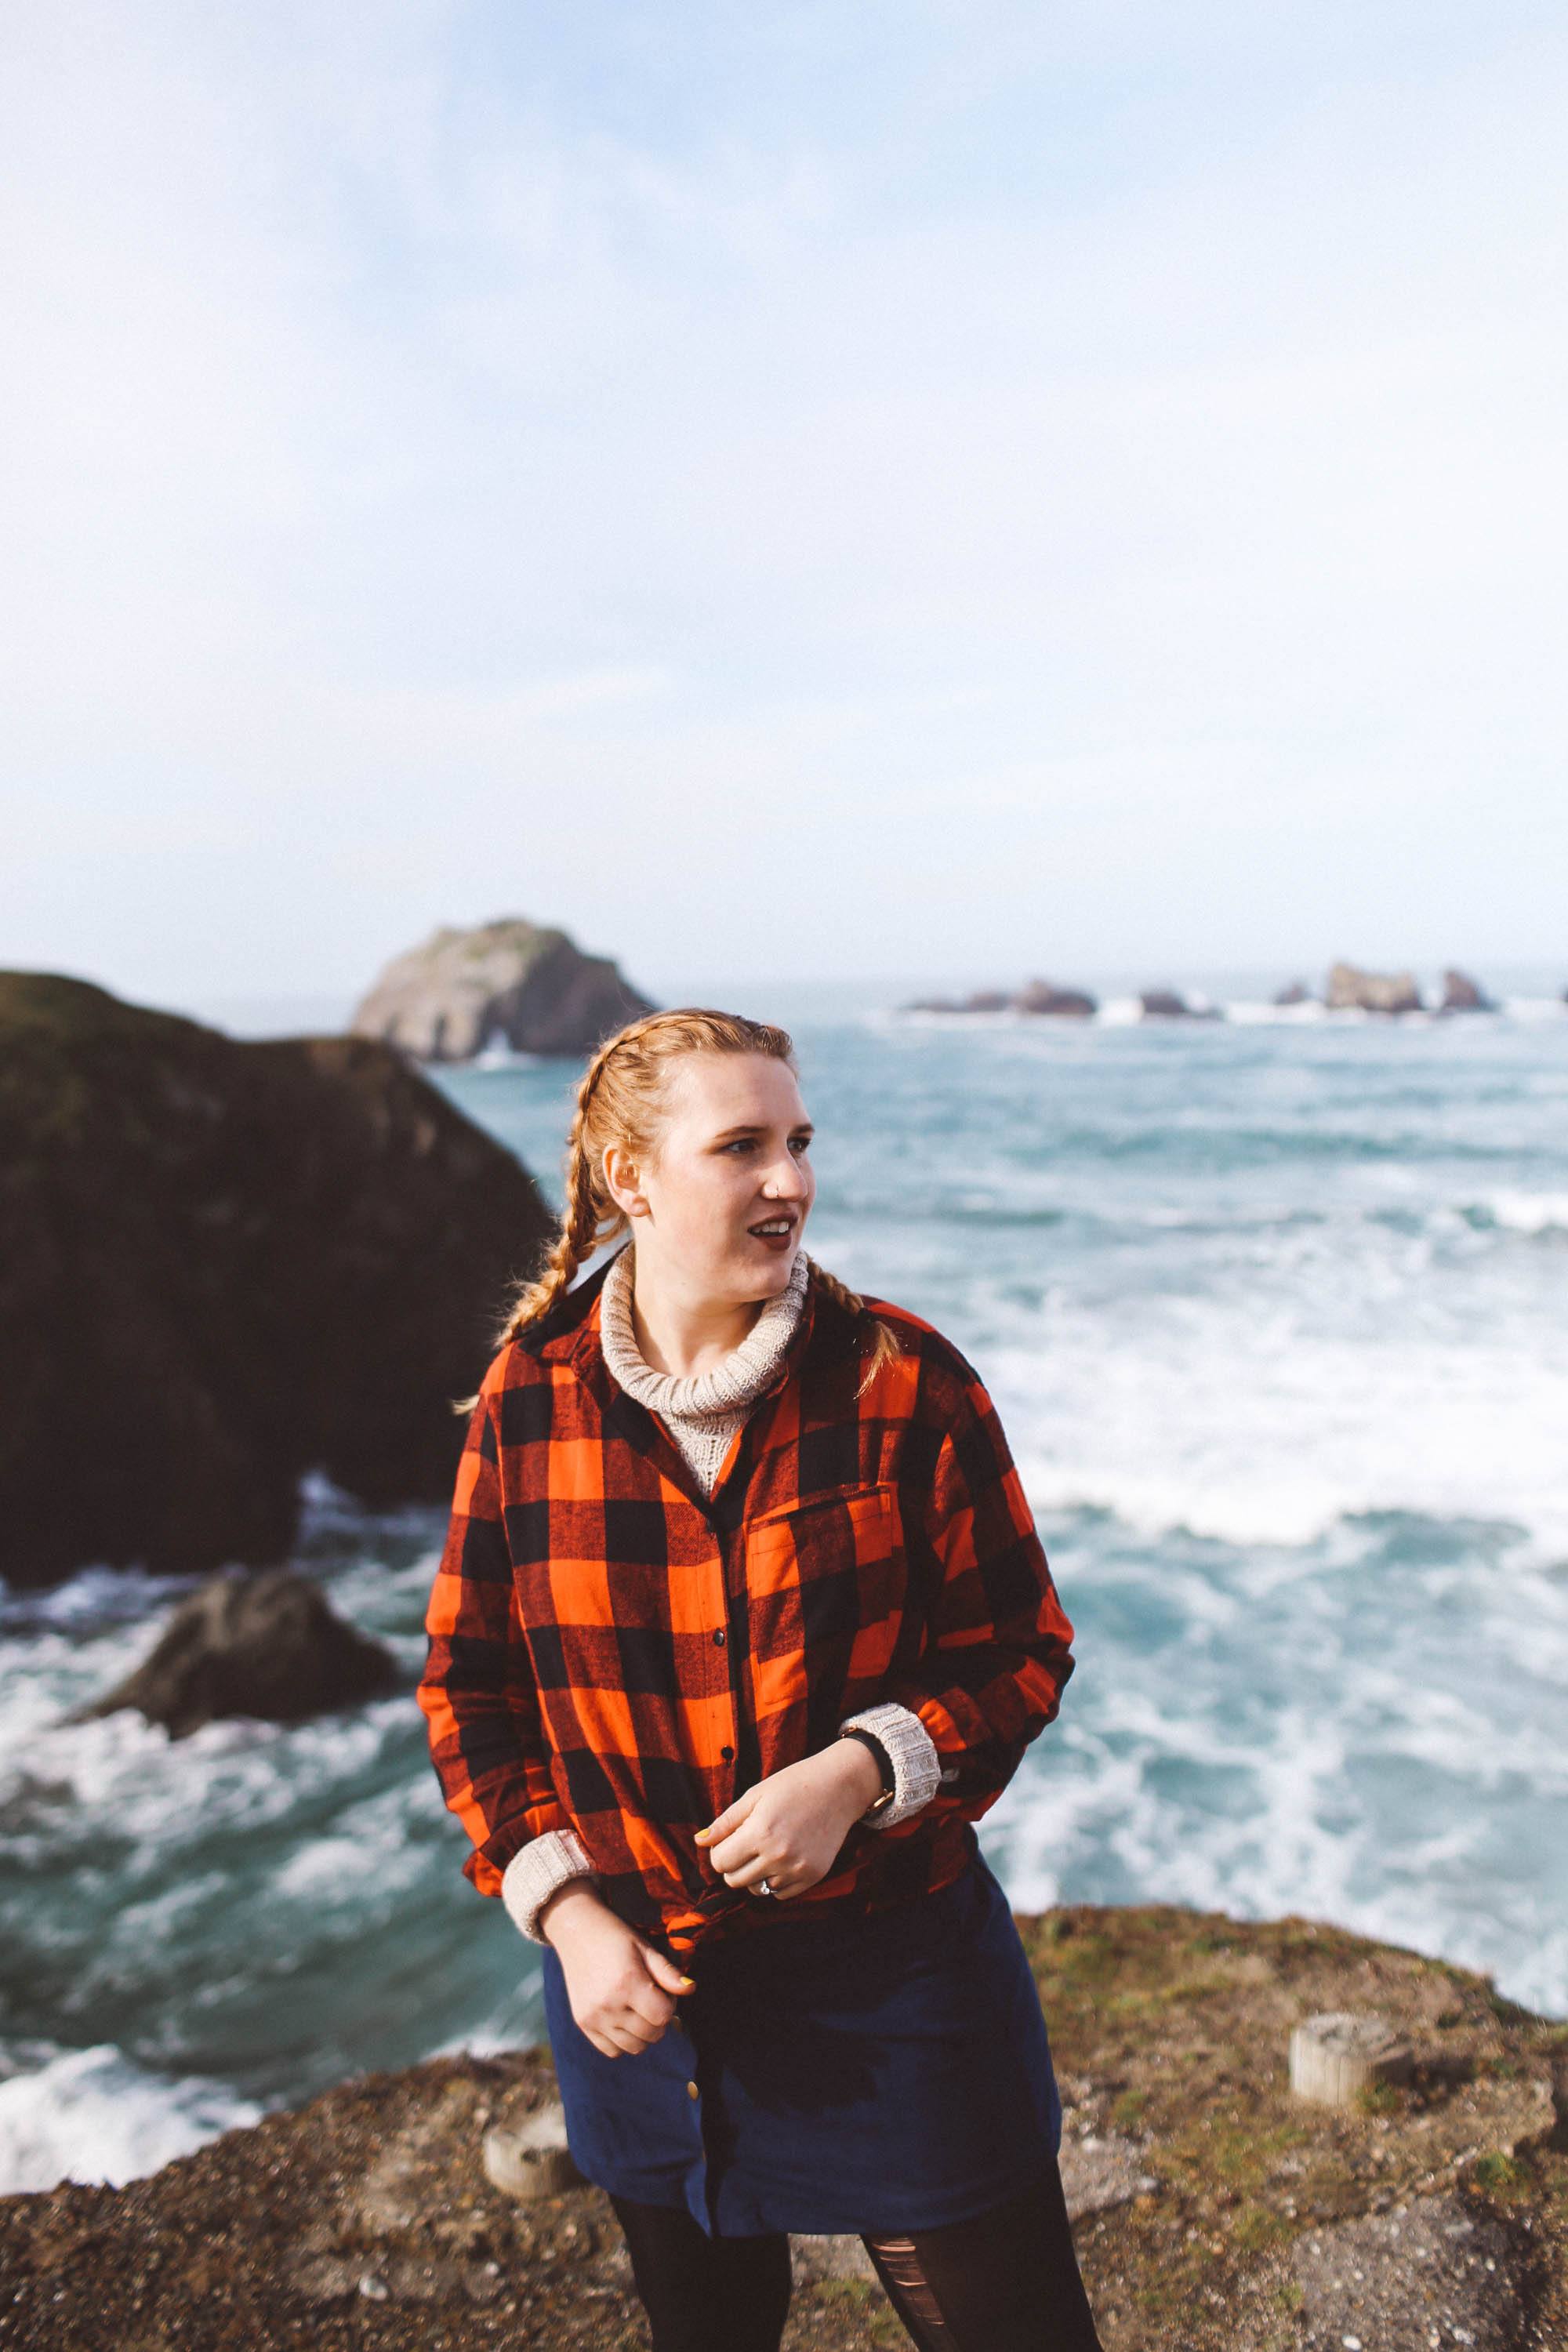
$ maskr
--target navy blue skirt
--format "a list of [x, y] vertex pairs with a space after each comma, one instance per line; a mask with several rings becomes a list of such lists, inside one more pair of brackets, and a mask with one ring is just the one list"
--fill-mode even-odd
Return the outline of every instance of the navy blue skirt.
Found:
[[763, 1929], [702, 1947], [692, 1969], [698, 1979], [658, 2040], [642, 2053], [605, 2056], [573, 2020], [558, 1953], [542, 1947], [544, 2006], [571, 2153], [581, 2173], [608, 2192], [646, 2203], [687, 2207], [710, 2236], [908, 2232], [972, 2217], [1026, 2190], [1058, 2155], [1062, 2113], [1040, 2000], [1005, 1894], [977, 1844], [966, 1868], [943, 1889], [867, 1919], [779, 1916]]

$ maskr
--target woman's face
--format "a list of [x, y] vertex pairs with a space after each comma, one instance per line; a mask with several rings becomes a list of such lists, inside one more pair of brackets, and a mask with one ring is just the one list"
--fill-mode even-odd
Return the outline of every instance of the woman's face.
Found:
[[807, 1151], [812, 1131], [793, 1071], [772, 1055], [691, 1051], [671, 1063], [652, 1158], [637, 1165], [617, 1146], [605, 1151], [605, 1173], [619, 1203], [632, 1218], [639, 1267], [648, 1265], [688, 1296], [740, 1305], [780, 1295], [787, 1286], [816, 1187]]

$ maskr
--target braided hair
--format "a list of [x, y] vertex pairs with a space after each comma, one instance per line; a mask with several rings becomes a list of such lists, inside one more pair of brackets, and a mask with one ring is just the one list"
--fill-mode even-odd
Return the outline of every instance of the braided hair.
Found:
[[[652, 1013], [628, 1024], [599, 1045], [580, 1079], [563, 1160], [565, 1205], [555, 1240], [540, 1273], [517, 1284], [492, 1336], [498, 1349], [546, 1314], [567, 1291], [583, 1264], [629, 1223], [603, 1181], [603, 1152], [613, 1142], [620, 1142], [637, 1156], [647, 1156], [656, 1139], [667, 1065], [689, 1052], [763, 1054], [797, 1069], [793, 1040], [778, 1026], [709, 1008], [685, 1007]], [[843, 1282], [809, 1259], [813, 1278], [854, 1322], [868, 1359], [859, 1386], [862, 1392], [882, 1363], [901, 1351], [900, 1336]], [[454, 1412], [472, 1412], [477, 1394], [451, 1402]]]

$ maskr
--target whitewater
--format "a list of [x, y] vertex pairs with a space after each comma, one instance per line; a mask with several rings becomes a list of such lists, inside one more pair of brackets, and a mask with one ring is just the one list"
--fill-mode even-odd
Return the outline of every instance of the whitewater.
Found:
[[[795, 1026], [820, 1188], [807, 1245], [851, 1284], [926, 1315], [969, 1355], [996, 1400], [1075, 1631], [1078, 1663], [1061, 1709], [980, 1832], [1016, 1906], [1164, 1900], [1259, 1916], [1301, 1912], [1490, 1971], [1510, 1998], [1568, 2015], [1568, 1011], [1540, 990], [1489, 1015], [1390, 1023], [1234, 1003], [1226, 1023], [1138, 1023], [1114, 1000], [1093, 1023], [924, 1015], [741, 994], [740, 1007]], [[132, 1714], [65, 1727], [60, 1717], [133, 1664], [187, 1582], [89, 1568], [54, 1591], [0, 1593], [0, 2189], [132, 2176], [353, 2072], [543, 2036], [536, 1953], [458, 1874], [466, 1842], [440, 1801], [412, 1693], [443, 1509], [372, 1515], [312, 1478], [295, 1559], [405, 1666], [405, 1694], [292, 1729], [231, 1722], [175, 1743]], [[456, 1102], [523, 1156], [554, 1198], [575, 1069], [502, 1055], [437, 1077]]]

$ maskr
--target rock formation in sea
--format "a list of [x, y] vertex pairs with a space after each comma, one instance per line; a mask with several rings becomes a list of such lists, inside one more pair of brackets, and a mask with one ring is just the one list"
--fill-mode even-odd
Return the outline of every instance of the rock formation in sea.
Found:
[[397, 1663], [390, 1652], [338, 1617], [318, 1582], [288, 1569], [274, 1569], [249, 1575], [218, 1574], [178, 1604], [145, 1659], [105, 1694], [71, 1712], [70, 1721], [89, 1720], [132, 1706], [180, 1739], [215, 1720], [244, 1717], [287, 1724], [388, 1695], [401, 1681]]
[[350, 1033], [384, 1039], [421, 1062], [462, 1062], [500, 1043], [514, 1051], [548, 1055], [585, 1056], [614, 1031], [657, 1008], [626, 982], [612, 960], [582, 954], [565, 932], [510, 916], [468, 929], [439, 928], [424, 943], [399, 955], [385, 967], [350, 1018]]
[[1038, 978], [1027, 982], [1014, 999], [1016, 1009], [1024, 1013], [1051, 1017], [1091, 1018], [1098, 1010], [1097, 999], [1089, 992], [1060, 987]]
[[[1104, 2341], [1120, 2352], [1542, 2352], [1568, 2344], [1568, 2080], [1563, 2022], [1528, 2012], [1471, 1970], [1300, 1916], [1258, 1922], [1162, 1906], [1079, 1906], [1017, 1917], [1048, 2026], [1063, 2111], [1060, 2166], [1079, 2260]], [[114, 2352], [153, 2345], [235, 2352], [307, 2345], [469, 2352], [504, 2344], [616, 2352], [647, 2334], [622, 2234], [606, 2196], [566, 2162], [535, 2184], [487, 2159], [492, 2147], [562, 2129], [558, 2087], [546, 2045], [448, 2053], [403, 2070], [359, 2074], [293, 2111], [277, 2110], [121, 2189], [66, 2182], [0, 2200], [1, 2337], [17, 2352]], [[858, 2237], [794, 2235], [790, 2342], [835, 2352], [905, 2340]], [[1331, 2011], [1376, 2011], [1412, 2046], [1409, 2077], [1333, 2108], [1292, 2095], [1284, 2053], [1301, 2018]], [[433, 2045], [452, 2038], [437, 2003], [418, 2028]], [[428, 1997], [428, 1972], [408, 1978], [411, 2003]]]
[[1270, 1001], [1276, 1008], [1289, 1008], [1315, 1001], [1305, 983], [1298, 978], [1277, 992]]
[[370, 1038], [336, 1035], [242, 1041], [62, 974], [0, 972], [0, 1360], [6, 1368], [6, 1410], [0, 1423], [0, 1574], [17, 1583], [47, 1582], [97, 1561], [178, 1573], [279, 1563], [296, 1531], [300, 1474], [316, 1469], [370, 1506], [449, 1499], [464, 1425], [450, 1406], [478, 1387], [513, 1278], [532, 1270], [554, 1226], [529, 1172], [395, 1049]]
[[1148, 1020], [1175, 1019], [1216, 1021], [1225, 1018], [1219, 1007], [1206, 1005], [1195, 1006], [1176, 992], [1166, 990], [1143, 991], [1139, 1000], [1142, 1018]]
[[1374, 973], [1342, 961], [1331, 965], [1325, 992], [1325, 1002], [1330, 1010], [1361, 1010], [1387, 1015], [1423, 1010], [1423, 1000], [1415, 976], [1407, 971], [1391, 974]]
[[1013, 1000], [1005, 990], [977, 990], [963, 997], [938, 996], [910, 1001], [900, 1009], [909, 1012], [948, 1013], [992, 1013], [1005, 1012], [1010, 1008]]
[[1011, 1011], [1043, 1017], [1091, 1018], [1098, 1009], [1097, 1000], [1087, 992], [1060, 987], [1041, 979], [1033, 979], [1017, 991], [977, 990], [961, 998], [940, 996], [916, 1000], [900, 1008], [904, 1011], [952, 1014], [994, 1013]]
[[1478, 1011], [1491, 1012], [1498, 1009], [1495, 1002], [1473, 977], [1456, 968], [1448, 968], [1443, 971], [1443, 995], [1438, 1010], [1444, 1013]]

